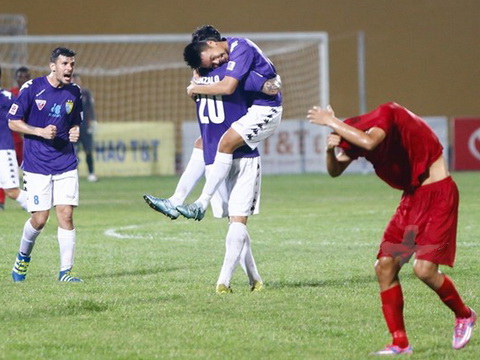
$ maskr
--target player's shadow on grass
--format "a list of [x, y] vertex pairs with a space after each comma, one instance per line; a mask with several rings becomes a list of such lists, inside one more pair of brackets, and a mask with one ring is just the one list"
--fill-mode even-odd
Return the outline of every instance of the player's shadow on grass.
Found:
[[[179, 271], [183, 271], [186, 269], [183, 267], [166, 267], [158, 266], [156, 267], [142, 268], [122, 271], [109, 273], [102, 273], [102, 278], [115, 278], [135, 276], [152, 275], [164, 273], [169, 273]], [[95, 279], [99, 277], [96, 275], [87, 276], [81, 276], [84, 280], [88, 279]]]
[[318, 279], [291, 281], [283, 281], [285, 280], [277, 281], [269, 281], [265, 283], [268, 288], [307, 288], [311, 287], [316, 288], [333, 287], [360, 286], [366, 284], [377, 284], [377, 280], [374, 275], [367, 275], [363, 276], [353, 277], [348, 278], [326, 279]]

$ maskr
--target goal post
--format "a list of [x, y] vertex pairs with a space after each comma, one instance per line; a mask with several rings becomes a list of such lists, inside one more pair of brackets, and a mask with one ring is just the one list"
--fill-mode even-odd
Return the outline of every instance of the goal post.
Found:
[[[183, 49], [191, 38], [191, 34], [140, 34], [136, 35], [118, 35], [0, 36], [0, 65], [3, 70], [2, 86], [6, 88], [14, 86], [13, 71], [20, 66], [28, 67], [33, 77], [43, 76], [49, 72], [48, 63], [50, 53], [55, 47], [64, 46], [76, 51], [76, 70], [82, 77], [82, 86], [89, 89], [94, 96], [100, 131], [107, 124], [134, 123], [143, 124], [151, 122], [157, 124], [173, 123], [174, 151], [178, 161], [182, 151], [182, 123], [196, 120], [195, 107], [186, 92], [192, 73], [183, 60]], [[282, 78], [282, 86], [284, 114], [283, 119], [304, 119], [308, 108], [315, 104], [326, 106], [329, 102], [328, 35], [324, 32], [286, 32], [282, 33], [232, 33], [223, 35], [245, 37], [254, 41], [273, 62]], [[140, 158], [158, 162], [155, 155], [140, 154]], [[127, 152], [131, 143], [125, 139]], [[152, 135], [149, 126], [147, 135]], [[100, 162], [102, 157], [97, 154]]]

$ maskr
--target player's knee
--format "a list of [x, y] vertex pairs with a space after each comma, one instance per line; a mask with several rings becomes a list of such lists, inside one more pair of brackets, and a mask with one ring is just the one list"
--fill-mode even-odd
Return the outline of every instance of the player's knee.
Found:
[[437, 273], [436, 269], [431, 267], [425, 266], [423, 266], [418, 263], [414, 265], [413, 270], [414, 273], [417, 278], [426, 283], [430, 283], [432, 279], [434, 279]]
[[49, 212], [47, 211], [41, 211], [39, 212], [34, 212], [32, 215], [30, 222], [33, 228], [38, 231], [42, 230], [47, 222], [49, 217]]
[[387, 281], [395, 278], [398, 272], [398, 267], [394, 259], [390, 257], [382, 257], [376, 261], [374, 266], [377, 277], [379, 281]]
[[12, 188], [10, 189], [4, 189], [5, 193], [10, 199], [14, 199], [15, 200], [19, 196], [20, 190], [17, 188]]

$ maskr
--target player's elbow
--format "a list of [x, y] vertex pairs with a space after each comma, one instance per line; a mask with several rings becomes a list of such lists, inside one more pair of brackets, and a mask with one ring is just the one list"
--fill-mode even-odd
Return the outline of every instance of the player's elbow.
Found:
[[377, 142], [370, 139], [368, 139], [363, 142], [362, 147], [364, 149], [367, 151], [372, 151], [376, 148], [378, 144]]
[[14, 120], [8, 120], [8, 125], [9, 129], [13, 131], [17, 131], [18, 130], [16, 126], [16, 124]]
[[236, 88], [237, 87], [233, 87], [229, 86], [227, 88], [226, 86], [223, 92], [224, 95], [231, 95], [235, 92]]

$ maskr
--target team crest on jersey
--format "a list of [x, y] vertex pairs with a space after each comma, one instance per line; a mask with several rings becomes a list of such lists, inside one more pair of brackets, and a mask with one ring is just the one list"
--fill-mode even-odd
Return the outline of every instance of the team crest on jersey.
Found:
[[44, 107], [46, 104], [46, 100], [35, 99], [35, 102], [39, 111], [41, 111]]
[[67, 114], [70, 114], [72, 112], [73, 108], [73, 101], [71, 100], [67, 100], [66, 104], [65, 105]]
[[229, 61], [227, 66], [227, 70], [232, 71], [234, 68], [236, 64], [236, 62], [234, 61]]
[[18, 105], [16, 104], [12, 104], [10, 110], [9, 109], [9, 114], [14, 115], [15, 115], [18, 109]]

